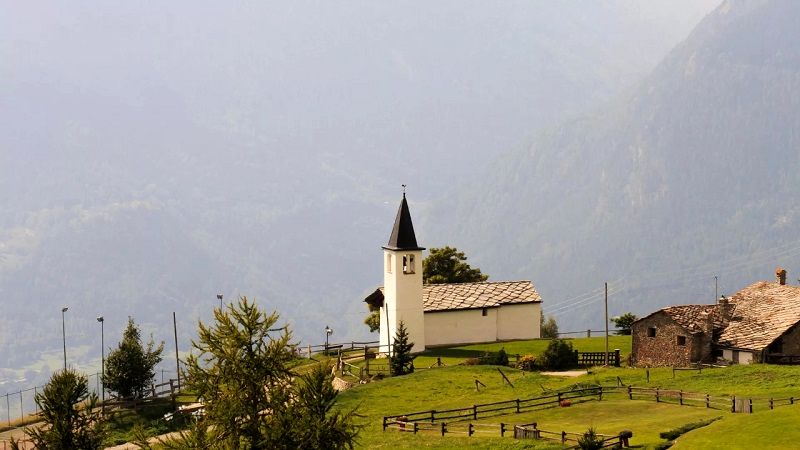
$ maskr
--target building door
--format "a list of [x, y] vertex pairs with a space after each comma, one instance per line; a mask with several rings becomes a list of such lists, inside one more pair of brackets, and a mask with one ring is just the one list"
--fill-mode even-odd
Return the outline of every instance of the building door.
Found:
[[733, 363], [738, 364], [739, 362], [739, 351], [735, 350], [733, 350], [732, 353], [732, 357]]

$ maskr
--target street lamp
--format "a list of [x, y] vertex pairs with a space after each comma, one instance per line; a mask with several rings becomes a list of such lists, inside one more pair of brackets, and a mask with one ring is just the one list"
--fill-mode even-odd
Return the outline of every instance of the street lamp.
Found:
[[217, 294], [217, 298], [220, 302], [220, 309], [224, 308], [223, 307], [223, 294]]
[[326, 325], [325, 330], [326, 336], [326, 340], [325, 351], [327, 355], [329, 343], [329, 336], [332, 335], [333, 331], [330, 327]]
[[105, 402], [104, 395], [105, 390], [104, 383], [104, 317], [100, 316], [96, 319], [101, 325], [101, 387], [102, 385], [101, 396], [102, 400], [101, 407], [104, 413]]
[[68, 309], [68, 307], [64, 306], [66, 307], [62, 307], [62, 335], [63, 345], [64, 367], [65, 372], [67, 368], [66, 350], [65, 329], [65, 313]]

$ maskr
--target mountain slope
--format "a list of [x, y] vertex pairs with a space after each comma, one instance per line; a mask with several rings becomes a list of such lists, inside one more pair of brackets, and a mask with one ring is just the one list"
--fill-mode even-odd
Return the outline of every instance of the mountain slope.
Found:
[[[800, 52], [800, 30], [794, 25], [800, 17], [800, 3], [788, 1], [728, 1], [701, 22], [691, 36], [664, 60], [632, 95], [621, 98], [600, 113], [539, 133], [529, 146], [506, 157], [453, 201], [430, 210], [432, 224], [443, 224], [446, 217], [470, 217], [468, 221], [437, 229], [439, 240], [469, 247], [483, 270], [513, 278], [533, 278], [545, 300], [545, 311], [557, 312], [563, 324], [571, 328], [602, 327], [602, 282], [612, 281], [611, 314], [632, 310], [640, 315], [664, 304], [713, 301], [715, 274], [721, 278], [721, 292], [732, 293], [755, 279], [771, 279], [776, 265], [800, 271], [800, 236], [796, 233], [800, 212], [796, 199], [800, 193]], [[450, 211], [448, 203], [459, 205]]]

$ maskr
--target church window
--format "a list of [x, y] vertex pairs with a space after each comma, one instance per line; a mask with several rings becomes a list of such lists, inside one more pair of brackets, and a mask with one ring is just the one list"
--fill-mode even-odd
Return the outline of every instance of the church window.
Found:
[[403, 255], [403, 274], [415, 274], [415, 262], [413, 254]]
[[647, 329], [647, 337], [656, 337], [656, 329], [655, 327], [651, 327]]

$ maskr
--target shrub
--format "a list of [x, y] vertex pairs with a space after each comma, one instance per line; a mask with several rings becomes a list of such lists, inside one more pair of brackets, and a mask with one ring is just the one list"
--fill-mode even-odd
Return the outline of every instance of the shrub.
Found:
[[707, 420], [704, 420], [696, 422], [689, 423], [677, 428], [664, 432], [660, 432], [660, 437], [669, 441], [672, 441], [684, 434], [695, 429], [703, 427], [708, 425], [719, 419], [718, 417]]
[[507, 353], [502, 348], [496, 353], [492, 353], [486, 352], [479, 360], [478, 364], [483, 365], [492, 365], [507, 366], [509, 362]]
[[536, 356], [528, 354], [521, 357], [517, 363], [517, 368], [521, 370], [530, 371], [535, 370], [537, 361]]
[[598, 436], [594, 428], [590, 428], [582, 437], [578, 439], [578, 447], [583, 450], [598, 450], [603, 447], [604, 441], [600, 436]]
[[543, 367], [549, 370], [562, 370], [577, 367], [577, 355], [572, 346], [571, 342], [561, 339], [554, 339], [549, 344], [542, 356], [543, 361], [542, 362]]

